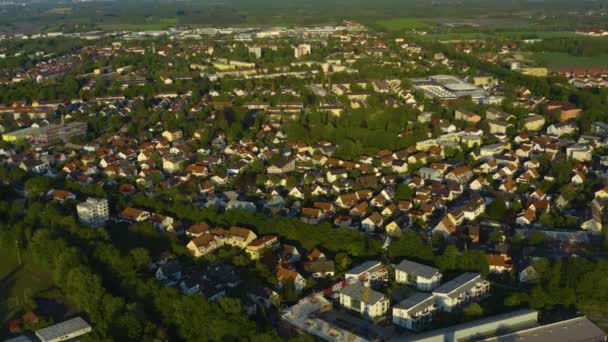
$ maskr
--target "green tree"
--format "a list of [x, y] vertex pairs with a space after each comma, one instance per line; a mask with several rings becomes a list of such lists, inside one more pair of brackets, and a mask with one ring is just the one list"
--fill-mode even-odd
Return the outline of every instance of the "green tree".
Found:
[[503, 220], [507, 210], [507, 206], [503, 197], [502, 196], [498, 196], [487, 206], [486, 211], [486, 213], [489, 218], [496, 220]]
[[398, 200], [411, 200], [412, 196], [415, 194], [415, 190], [409, 187], [408, 185], [404, 184], [398, 184], [396, 188], [396, 196]]
[[350, 266], [352, 262], [352, 260], [348, 254], [343, 252], [339, 252], [341, 253], [336, 254], [335, 261], [336, 264], [340, 270], [347, 270]]
[[40, 176], [36, 176], [29, 179], [25, 182], [25, 190], [28, 196], [33, 198], [34, 197], [38, 197], [45, 193], [49, 190], [51, 185], [51, 181], [48, 177]]

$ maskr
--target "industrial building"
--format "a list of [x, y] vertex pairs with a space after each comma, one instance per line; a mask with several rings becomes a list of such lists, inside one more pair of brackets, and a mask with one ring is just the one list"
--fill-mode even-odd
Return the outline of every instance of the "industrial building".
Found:
[[426, 96], [432, 98], [436, 98], [446, 100], [453, 100], [461, 97], [470, 96], [474, 102], [484, 103], [489, 95], [487, 91], [467, 82], [458, 77], [450, 75], [435, 75], [427, 78], [416, 78], [411, 80], [415, 89], [419, 89], [423, 91]]
[[19, 130], [3, 134], [2, 139], [8, 142], [13, 142], [25, 140], [31, 141], [35, 144], [46, 145], [58, 141], [66, 142], [73, 137], [86, 134], [87, 124], [83, 122], [72, 122], [65, 124], [54, 124], [45, 126], [24, 128]]

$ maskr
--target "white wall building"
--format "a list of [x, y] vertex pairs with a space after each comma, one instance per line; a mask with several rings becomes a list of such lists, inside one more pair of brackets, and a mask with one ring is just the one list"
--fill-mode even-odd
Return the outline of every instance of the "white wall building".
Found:
[[77, 206], [77, 212], [79, 220], [81, 223], [94, 227], [103, 226], [107, 221], [109, 217], [109, 212], [108, 203], [107, 199], [103, 199], [87, 198], [86, 202], [79, 203]]
[[431, 294], [418, 292], [393, 307], [392, 311], [393, 323], [407, 329], [415, 331], [421, 330], [430, 324], [435, 317], [438, 310], [435, 301], [435, 297]]
[[433, 293], [437, 299], [437, 303], [444, 311], [451, 312], [461, 308], [472, 302], [478, 301], [490, 291], [490, 284], [487, 280], [483, 279], [481, 275], [477, 273], [471, 273], [467, 272], [445, 283], [436, 289]]
[[294, 48], [294, 54], [295, 58], [301, 58], [303, 57], [311, 54], [311, 45], [307, 44], [300, 44]]
[[360, 313], [364, 318], [376, 318], [385, 315], [389, 308], [389, 301], [382, 293], [375, 291], [368, 287], [358, 282], [345, 287], [340, 292], [340, 305], [344, 307]]
[[402, 262], [395, 266], [395, 279], [398, 283], [405, 284], [410, 284], [416, 286], [419, 290], [426, 291], [431, 291], [438, 287], [442, 279], [442, 275], [438, 269], [428, 266], [407, 260], [403, 260]]

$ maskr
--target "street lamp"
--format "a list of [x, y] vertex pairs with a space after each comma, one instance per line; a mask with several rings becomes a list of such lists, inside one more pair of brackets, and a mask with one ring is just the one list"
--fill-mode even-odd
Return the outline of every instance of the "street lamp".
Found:
[[20, 267], [21, 265], [21, 259], [19, 245], [19, 240], [16, 240], [17, 251], [18, 257], [18, 261]]

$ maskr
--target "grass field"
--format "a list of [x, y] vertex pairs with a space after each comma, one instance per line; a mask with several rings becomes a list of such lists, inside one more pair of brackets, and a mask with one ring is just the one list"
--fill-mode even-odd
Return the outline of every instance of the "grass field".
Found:
[[32, 298], [35, 294], [53, 287], [51, 276], [28, 261], [26, 257], [21, 252], [22, 264], [19, 265], [16, 247], [11, 248], [0, 248], [0, 289], [0, 321], [5, 328], [5, 322], [21, 310], [24, 309], [24, 303]]
[[421, 29], [430, 27], [429, 23], [413, 18], [398, 18], [396, 19], [389, 19], [377, 21], [375, 25], [381, 26], [380, 27], [389, 31], [399, 31], [417, 29]]
[[535, 38], [539, 39], [556, 38], [568, 38], [576, 36], [574, 32], [568, 31], [531, 31], [527, 32], [517, 31], [499, 31], [495, 32], [479, 31], [472, 31], [470, 32], [438, 33], [433, 33], [423, 36], [423, 39], [428, 40], [450, 41], [451, 40], [483, 40], [500, 38], [523, 39], [528, 39]]
[[529, 53], [526, 57], [542, 65], [544, 65], [552, 69], [568, 67], [593, 68], [608, 68], [608, 55], [604, 55], [589, 57], [574, 56], [566, 53], [552, 52], [540, 52], [538, 53]]
[[106, 23], [97, 25], [100, 29], [105, 30], [130, 30], [135, 31], [158, 30], [162, 30], [170, 28], [175, 26], [178, 22], [177, 18], [160, 18], [156, 19], [150, 19], [145, 22], [121, 23]]

